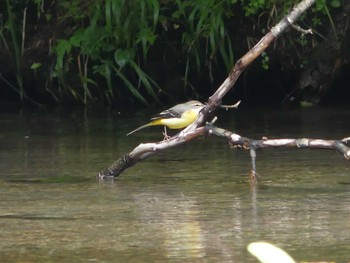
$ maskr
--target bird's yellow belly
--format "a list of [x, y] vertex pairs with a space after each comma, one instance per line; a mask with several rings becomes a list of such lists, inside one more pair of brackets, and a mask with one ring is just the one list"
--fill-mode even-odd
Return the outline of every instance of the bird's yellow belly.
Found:
[[176, 118], [162, 119], [156, 120], [157, 124], [153, 124], [156, 125], [164, 125], [171, 129], [180, 129], [184, 128], [193, 123], [196, 119], [198, 115], [198, 112], [192, 111], [185, 111], [180, 118]]

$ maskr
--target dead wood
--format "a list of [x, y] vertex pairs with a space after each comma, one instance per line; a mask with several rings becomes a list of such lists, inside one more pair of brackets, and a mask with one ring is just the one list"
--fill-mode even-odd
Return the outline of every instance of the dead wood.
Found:
[[237, 61], [233, 68], [226, 79], [213, 95], [209, 99], [207, 104], [201, 111], [197, 120], [192, 124], [171, 138], [166, 140], [154, 143], [142, 143], [129, 153], [121, 157], [107, 169], [101, 170], [98, 174], [98, 178], [102, 179], [117, 177], [126, 169], [132, 166], [138, 162], [159, 152], [188, 142], [203, 135], [211, 134], [226, 138], [232, 147], [237, 148], [249, 149], [252, 160], [252, 165], [251, 176], [252, 180], [256, 180], [256, 170], [255, 161], [257, 149], [279, 147], [313, 148], [322, 149], [333, 149], [343, 154], [346, 159], [350, 159], [350, 149], [343, 143], [347, 141], [335, 140], [307, 139], [308, 138], [296, 139], [275, 139], [271, 140], [267, 139], [257, 140], [249, 139], [233, 133], [227, 130], [216, 127], [211, 123], [204, 125], [208, 117], [221, 103], [222, 99], [233, 86], [244, 69], [248, 66], [279, 36], [299, 18], [316, 0], [303, 0], [287, 15], [247, 53]]

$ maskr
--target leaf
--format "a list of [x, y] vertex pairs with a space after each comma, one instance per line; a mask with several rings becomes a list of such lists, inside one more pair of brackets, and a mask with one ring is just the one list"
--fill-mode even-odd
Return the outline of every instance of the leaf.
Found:
[[316, 0], [316, 9], [317, 11], [321, 11], [325, 6], [326, 8], [326, 0]]
[[30, 68], [33, 70], [35, 70], [41, 67], [43, 65], [41, 63], [37, 62], [35, 63], [33, 63]]
[[135, 51], [133, 49], [129, 48], [130, 49], [117, 49], [114, 54], [114, 59], [117, 64], [121, 67], [125, 66], [128, 63], [132, 61], [133, 61], [135, 55]]
[[133, 95], [134, 96], [138, 99], [143, 103], [146, 105], [148, 105], [148, 103], [147, 101], [139, 92], [134, 86], [121, 71], [113, 66], [113, 68], [118, 76], [124, 83], [128, 89]]
[[[152, 84], [157, 86], [156, 84], [135, 62], [130, 62], [132, 67], [136, 72], [138, 75], [138, 76], [148, 92], [157, 102], [158, 100], [158, 99], [153, 87]], [[150, 80], [152, 83], [151, 85]]]
[[157, 23], [159, 19], [159, 13], [160, 9], [159, 2], [158, 0], [148, 0], [148, 3], [151, 4], [152, 8], [151, 10], [153, 10], [153, 30], [155, 30]]
[[330, 5], [334, 8], [336, 8], [340, 7], [341, 4], [339, 0], [335, 0], [331, 1]]
[[69, 39], [69, 43], [74, 47], [81, 47], [81, 43], [85, 41], [84, 32], [83, 30], [79, 29], [78, 30], [74, 32], [74, 33]]
[[63, 39], [60, 40], [59, 39], [55, 48], [55, 52], [56, 51], [58, 56], [63, 57], [66, 53], [70, 53], [72, 46], [67, 40]]
[[57, 55], [57, 60], [55, 68], [60, 71], [63, 67], [63, 61], [65, 54], [69, 54], [72, 48], [72, 46], [67, 40], [63, 39], [59, 40], [58, 40], [56, 47], [54, 49]]

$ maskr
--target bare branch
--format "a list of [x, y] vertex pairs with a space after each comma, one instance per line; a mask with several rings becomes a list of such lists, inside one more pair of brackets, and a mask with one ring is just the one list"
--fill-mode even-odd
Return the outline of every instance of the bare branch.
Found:
[[131, 152], [121, 157], [108, 168], [100, 171], [97, 175], [99, 179], [105, 179], [111, 177], [117, 177], [126, 169], [132, 166], [138, 162], [144, 160], [144, 159], [153, 155], [160, 151], [183, 144], [206, 133], [205, 127], [200, 127], [193, 131], [187, 132], [182, 131], [169, 139], [154, 143], [143, 143], [138, 146]]
[[348, 138], [343, 138], [341, 141], [345, 143], [346, 143], [350, 141], [350, 137], [346, 137]]
[[206, 129], [210, 135], [211, 134], [225, 138], [233, 148], [251, 149], [252, 148], [256, 149], [273, 148], [304, 148], [323, 149], [327, 149], [334, 150], [344, 155], [346, 159], [350, 160], [350, 148], [346, 146], [342, 140], [326, 140], [322, 139], [300, 138], [296, 138], [272, 139], [264, 138], [260, 140], [251, 139], [246, 137], [243, 137], [228, 130], [223, 129], [212, 125], [206, 125]]
[[318, 139], [304, 138], [292, 139], [288, 138], [284, 139], [269, 139], [265, 138], [261, 140], [256, 140], [244, 137], [221, 128], [216, 127], [212, 125], [206, 125], [206, 129], [209, 133], [226, 139], [229, 143], [232, 148], [245, 149], [249, 149], [252, 162], [252, 167], [251, 171], [250, 176], [251, 181], [256, 181], [257, 179], [256, 162], [255, 164], [256, 156], [256, 150], [260, 149], [273, 148], [300, 148], [321, 149], [325, 149], [334, 150], [338, 152], [344, 156], [348, 160], [350, 160], [350, 148], [344, 144], [344, 139], [340, 140], [328, 140]]
[[[209, 132], [213, 133], [218, 132], [217, 129], [207, 130], [208, 125], [205, 127], [197, 128], [203, 125], [208, 118], [209, 114], [215, 110], [221, 103], [222, 99], [233, 86], [245, 68], [248, 66], [269, 47], [274, 40], [278, 37], [300, 17], [316, 0], [304, 0], [295, 6], [291, 12], [287, 15], [247, 53], [243, 57], [238, 60], [231, 71], [228, 76], [214, 94], [209, 98], [208, 103], [202, 110], [195, 122], [173, 137], [165, 141], [154, 143], [141, 144], [137, 147], [129, 154], [123, 156], [116, 161], [111, 167], [101, 171], [97, 176], [100, 178], [119, 176], [124, 170], [138, 162], [162, 150], [182, 144]], [[243, 143], [233, 143], [234, 146], [248, 147], [250, 150], [251, 156], [256, 155], [255, 150], [259, 148], [263, 148], [267, 146], [265, 141], [260, 141], [250, 140], [250, 142], [247, 146], [246, 140], [238, 135], [233, 135], [231, 132], [231, 138]], [[216, 134], [221, 137], [228, 133], [228, 131], [223, 131], [221, 135]], [[252, 163], [255, 172], [255, 160], [252, 156]], [[281, 139], [280, 144], [287, 139]], [[275, 146], [270, 145], [269, 147], [276, 147], [276, 143]]]
[[301, 32], [302, 35], [310, 34], [314, 34], [312, 29], [311, 28], [307, 29], [304, 29], [297, 25], [292, 25], [293, 28], [300, 32]]
[[228, 130], [214, 126], [211, 123], [190, 132], [186, 132], [182, 131], [170, 139], [155, 143], [149, 143], [141, 144], [135, 148], [132, 152], [121, 157], [107, 169], [101, 171], [98, 175], [99, 179], [103, 179], [117, 177], [126, 169], [132, 166], [138, 162], [157, 153], [158, 152], [187, 142], [196, 137], [208, 134], [217, 136], [226, 139], [229, 143], [231, 148], [249, 150], [252, 161], [252, 166], [250, 176], [251, 181], [257, 181], [256, 160], [257, 150], [271, 148], [297, 148], [324, 149], [335, 150], [341, 154], [348, 160], [350, 160], [350, 148], [346, 146], [342, 140], [329, 140], [305, 138], [298, 138], [270, 139], [264, 138], [260, 140], [251, 139], [232, 132]]
[[241, 102], [241, 100], [238, 101], [238, 102], [232, 105], [219, 105], [220, 108], [225, 108], [226, 110], [229, 109], [237, 109]]

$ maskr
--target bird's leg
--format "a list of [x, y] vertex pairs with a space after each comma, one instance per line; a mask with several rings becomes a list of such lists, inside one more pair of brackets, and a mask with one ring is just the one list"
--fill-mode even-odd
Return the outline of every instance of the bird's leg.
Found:
[[165, 125], [164, 128], [164, 133], [163, 131], [164, 139], [162, 140], [168, 140], [172, 137], [168, 135], [167, 134], [167, 130]]

